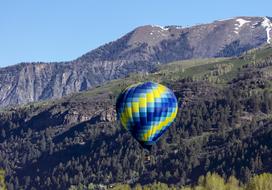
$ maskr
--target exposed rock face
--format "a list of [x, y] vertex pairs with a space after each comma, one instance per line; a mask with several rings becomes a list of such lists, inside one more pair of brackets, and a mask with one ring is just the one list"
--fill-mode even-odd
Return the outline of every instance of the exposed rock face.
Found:
[[59, 98], [72, 93], [85, 90], [93, 87], [106, 81], [124, 77], [133, 72], [148, 72], [153, 71], [157, 63], [167, 63], [172, 61], [196, 58], [236, 56], [250, 49], [271, 42], [271, 18], [265, 17], [238, 17], [232, 19], [220, 21], [216, 21], [210, 24], [206, 24], [185, 28], [174, 26], [164, 27], [147, 25], [137, 28], [123, 37], [115, 41], [100, 47], [84, 55], [73, 61], [58, 63], [24, 63], [0, 69], [0, 107], [4, 106], [54, 98]]
[[100, 116], [99, 119], [100, 121], [107, 122], [112, 122], [116, 120], [116, 112], [113, 108], [109, 108], [111, 109], [108, 109], [100, 113], [102, 114], [98, 115]]

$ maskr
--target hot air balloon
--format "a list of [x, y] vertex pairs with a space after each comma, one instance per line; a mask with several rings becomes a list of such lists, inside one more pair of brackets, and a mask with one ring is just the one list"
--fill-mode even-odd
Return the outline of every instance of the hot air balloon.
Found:
[[160, 84], [152, 82], [147, 82], [143, 83], [140, 83], [130, 86], [123, 91], [119, 96], [116, 103], [117, 117], [120, 121], [122, 126], [128, 130], [137, 141], [141, 144], [144, 149], [150, 150], [152, 145], [156, 143], [160, 136], [169, 128], [171, 124], [174, 120], [177, 114], [178, 108], [177, 100], [174, 94], [171, 90], [164, 86]]

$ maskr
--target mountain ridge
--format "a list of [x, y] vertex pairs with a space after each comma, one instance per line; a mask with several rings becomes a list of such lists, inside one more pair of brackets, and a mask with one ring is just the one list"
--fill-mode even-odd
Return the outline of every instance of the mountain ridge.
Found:
[[163, 27], [152, 25], [148, 25], [139, 27], [113, 42], [108, 43], [93, 50], [71, 61], [56, 63], [22, 63], [18, 65], [6, 67], [0, 69], [0, 107], [20, 104], [24, 104], [30, 102], [58, 98], [68, 95], [72, 93], [86, 90], [114, 79], [123, 78], [127, 76], [131, 73], [138, 72], [148, 73], [154, 71], [159, 64], [165, 64], [174, 61], [196, 58], [223, 57], [237, 56], [246, 51], [253, 48], [258, 47], [269, 42], [270, 44], [271, 22], [270, 17], [235, 17], [235, 18], [222, 21], [215, 21], [209, 24], [204, 24], [183, 28], [179, 26], [173, 26]]

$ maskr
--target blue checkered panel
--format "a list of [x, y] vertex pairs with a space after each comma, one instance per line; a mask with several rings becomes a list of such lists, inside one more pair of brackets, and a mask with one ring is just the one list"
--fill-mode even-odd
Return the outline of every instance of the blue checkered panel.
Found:
[[169, 127], [174, 120], [176, 116], [178, 109], [177, 100], [174, 94], [171, 90], [164, 86], [160, 84], [152, 82], [146, 82], [130, 86], [123, 91], [119, 96], [117, 100], [116, 106], [117, 112], [117, 116], [120, 120], [123, 127], [130, 131], [134, 138], [142, 144], [145, 145], [151, 145], [155, 143], [158, 139]]

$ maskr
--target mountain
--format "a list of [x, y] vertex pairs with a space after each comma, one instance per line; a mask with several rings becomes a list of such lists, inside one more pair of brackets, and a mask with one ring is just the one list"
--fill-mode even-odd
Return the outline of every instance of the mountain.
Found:
[[[265, 172], [272, 172], [271, 162], [272, 154], [272, 124], [271, 120], [272, 108], [271, 82], [272, 76], [272, 47], [267, 46], [252, 50], [235, 58], [215, 58], [180, 61], [160, 65], [154, 73], [146, 74], [138, 73], [125, 78], [111, 81], [105, 84], [87, 91], [77, 93], [58, 99], [27, 104], [20, 106], [2, 109], [0, 113], [0, 167], [6, 171], [6, 180], [8, 189], [67, 189], [72, 185], [93, 183], [103, 187], [111, 184], [126, 183], [133, 185], [139, 183], [144, 185], [159, 181], [174, 186], [189, 184], [195, 184], [200, 176], [210, 172], [215, 172], [226, 178], [232, 175], [244, 182], [248, 181], [251, 176]], [[118, 95], [125, 87], [136, 82], [149, 80], [160, 82], [173, 90], [178, 99], [179, 111], [175, 122], [153, 148], [150, 154], [151, 162], [146, 162], [145, 157], [146, 153], [125, 129], [116, 121], [115, 102]]]
[[203, 24], [190, 27], [172, 26], [163, 27], [150, 25], [139, 27], [117, 40], [102, 46], [72, 61], [57, 63], [24, 63], [0, 69], [0, 106], [5, 107], [10, 105], [23, 104], [30, 102], [55, 98], [60, 98], [68, 95], [72, 93], [86, 90], [114, 79], [123, 78], [128, 76], [132, 73], [139, 72], [143, 73], [156, 71], [157, 66], [161, 64], [165, 64], [173, 61], [197, 58], [223, 57], [238, 56], [247, 50], [261, 46], [270, 42], [272, 25], [270, 17], [238, 17], [230, 19], [217, 21], [209, 24]]

